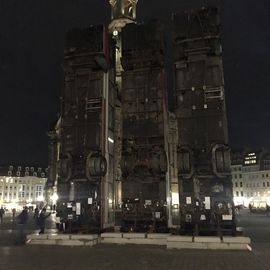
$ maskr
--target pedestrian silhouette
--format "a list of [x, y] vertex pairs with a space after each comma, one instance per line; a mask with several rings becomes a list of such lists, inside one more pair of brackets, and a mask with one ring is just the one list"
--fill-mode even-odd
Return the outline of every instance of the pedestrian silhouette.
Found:
[[17, 216], [19, 227], [19, 231], [18, 242], [16, 243], [20, 244], [24, 244], [26, 242], [26, 238], [25, 229], [28, 219], [28, 208], [26, 207], [25, 206], [21, 213]]
[[5, 213], [5, 211], [3, 207], [1, 207], [0, 212], [0, 219], [1, 225], [3, 222], [3, 217]]
[[47, 218], [52, 214], [50, 212], [47, 216], [46, 214], [46, 210], [47, 209], [43, 208], [37, 219], [37, 224], [40, 230], [39, 234], [44, 234], [45, 228], [45, 222]]

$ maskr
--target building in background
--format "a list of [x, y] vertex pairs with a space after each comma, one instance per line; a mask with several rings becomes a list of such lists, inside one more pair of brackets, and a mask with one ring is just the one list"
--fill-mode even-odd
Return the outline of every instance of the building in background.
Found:
[[232, 166], [231, 164], [232, 174], [233, 189], [234, 201], [235, 205], [243, 205], [247, 208], [251, 204], [262, 205], [266, 204], [270, 205], [270, 153], [266, 151], [249, 151], [245, 151], [237, 152], [232, 153]]
[[44, 188], [46, 183], [47, 177], [47, 168], [36, 167], [28, 166], [15, 166], [12, 165], [4, 167], [0, 167], [0, 206], [4, 206], [6, 209], [10, 209], [14, 208], [19, 209], [26, 205], [31, 207], [39, 206], [43, 204], [44, 198]]

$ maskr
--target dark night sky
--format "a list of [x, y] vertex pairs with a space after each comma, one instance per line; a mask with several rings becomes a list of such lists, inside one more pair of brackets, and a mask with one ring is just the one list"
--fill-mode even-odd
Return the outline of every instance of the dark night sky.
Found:
[[[0, 79], [1, 95], [0, 118], [0, 164], [17, 163], [47, 165], [47, 141], [46, 132], [56, 119], [59, 109], [59, 93], [63, 83], [62, 64], [65, 32], [68, 28], [79, 27], [86, 27], [91, 24], [108, 22], [110, 17], [110, 10], [107, 0], [0, 0]], [[257, 148], [270, 146], [270, 76], [269, 72], [270, 54], [270, 0], [225, 0], [222, 5], [223, 45], [228, 120], [229, 124], [230, 143], [232, 147], [248, 146]], [[161, 18], [168, 21], [172, 12], [192, 7], [197, 8], [208, 3], [212, 4], [218, 1], [184, 0], [139, 0], [138, 11], [138, 22], [152, 18]]]

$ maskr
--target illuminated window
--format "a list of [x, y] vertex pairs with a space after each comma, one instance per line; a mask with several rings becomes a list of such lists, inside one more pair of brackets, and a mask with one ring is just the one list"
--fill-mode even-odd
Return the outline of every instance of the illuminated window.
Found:
[[41, 185], [36, 185], [35, 196], [37, 198], [43, 195], [42, 192], [43, 194], [43, 186]]
[[25, 197], [25, 185], [23, 184], [19, 186], [19, 196], [20, 200], [23, 200]]
[[255, 153], [250, 153], [245, 157], [244, 162], [244, 164], [247, 165], [255, 164], [257, 163], [257, 159]]

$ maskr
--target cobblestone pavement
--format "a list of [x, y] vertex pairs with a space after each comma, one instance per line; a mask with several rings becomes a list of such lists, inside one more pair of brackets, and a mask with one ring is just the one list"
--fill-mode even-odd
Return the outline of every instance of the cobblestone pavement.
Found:
[[[0, 227], [0, 270], [85, 270], [89, 270], [93, 269], [98, 270], [157, 270], [226, 270], [270, 270], [270, 235], [268, 235], [270, 223], [270, 217], [256, 216], [249, 217], [247, 212], [243, 212], [239, 217], [239, 225], [247, 228], [246, 232], [250, 233], [254, 243], [252, 243], [253, 251], [228, 251], [196, 250], [166, 250], [165, 248], [153, 246], [121, 245], [100, 245], [93, 247], [75, 247], [53, 246], [14, 246], [11, 241], [16, 231], [16, 223], [13, 230], [8, 230], [8, 218], [5, 222], [5, 226]], [[29, 232], [36, 229], [34, 222], [30, 220], [28, 227]], [[49, 225], [51, 221], [48, 221], [48, 228], [54, 228]]]
[[270, 270], [270, 249], [261, 251], [257, 250], [253, 252], [243, 251], [233, 251], [187, 250], [166, 250], [165, 248], [145, 246], [127, 245], [123, 246], [113, 245], [100, 245], [90, 248], [74, 247], [44, 246], [4, 247], [0, 248], [0, 269], [16, 270], [20, 269], [25, 270], [56, 270], [60, 269], [69, 270], [88, 270], [92, 269], [99, 270], [159, 270], [172, 270], [176, 269], [187, 270], [253, 270]]

